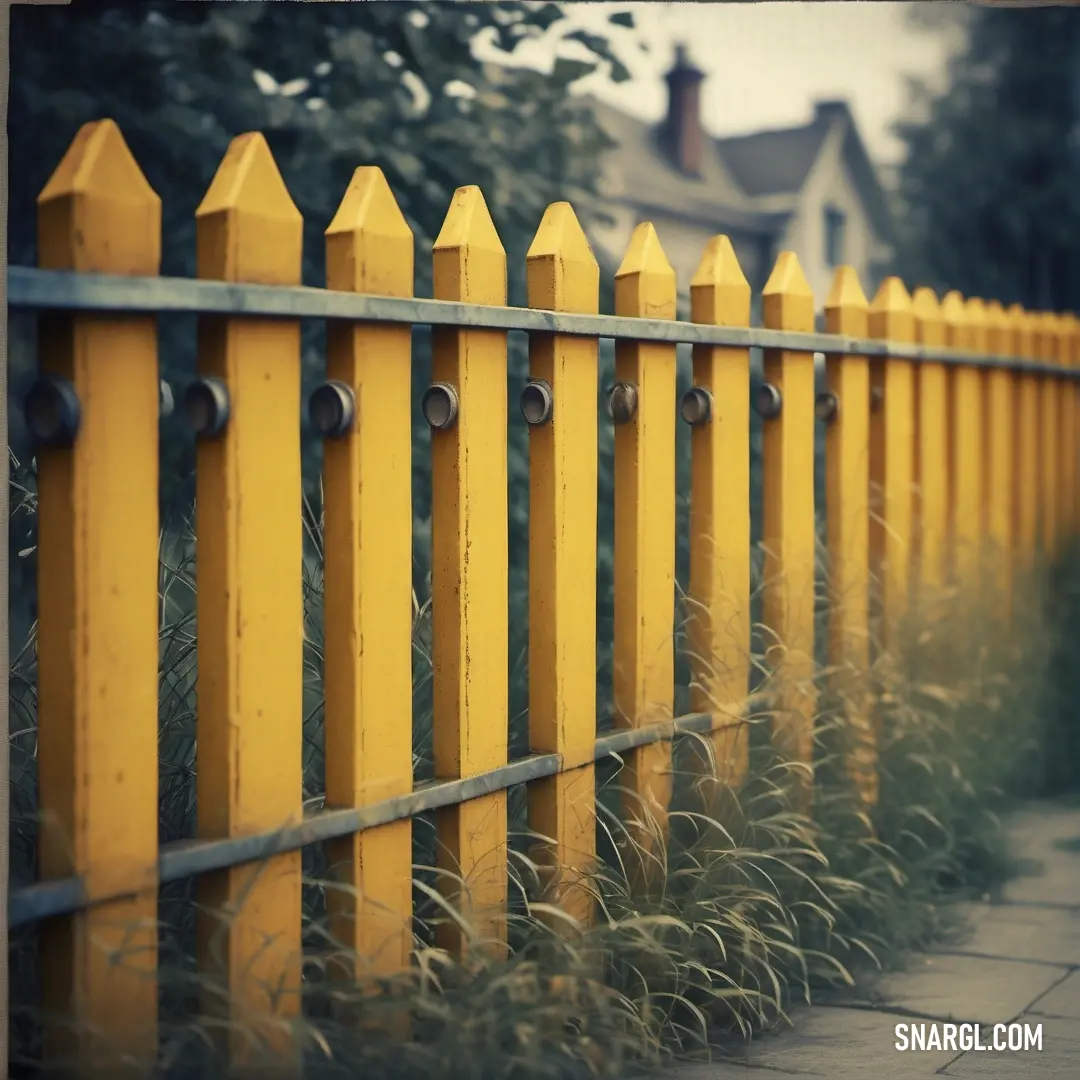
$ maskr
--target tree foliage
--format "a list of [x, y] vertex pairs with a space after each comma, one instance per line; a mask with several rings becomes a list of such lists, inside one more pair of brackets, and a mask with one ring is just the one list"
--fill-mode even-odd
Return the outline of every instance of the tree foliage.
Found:
[[[949, 64], [947, 89], [937, 94], [916, 83], [912, 117], [898, 128], [908, 150], [900, 174], [902, 269], [909, 280], [1036, 308], [1063, 309], [1080, 305], [1080, 10], [1066, 7], [1007, 9], [1003, 7], [950, 5], [949, 26], [940, 25], [940, 16], [928, 25], [938, 33], [961, 26], [963, 42]], [[926, 12], [919, 10], [919, 20], [926, 24]]]
[[[163, 275], [190, 276], [194, 271], [194, 214], [232, 137], [246, 131], [263, 131], [305, 224], [304, 283], [324, 284], [324, 233], [357, 165], [381, 166], [416, 236], [416, 294], [431, 295], [431, 246], [457, 186], [480, 185], [508, 254], [509, 302], [524, 304], [525, 253], [547, 204], [568, 198], [585, 222], [602, 210], [592, 202], [606, 140], [590, 109], [569, 93], [573, 82], [601, 66], [617, 81], [627, 75], [604, 35], [573, 30], [558, 4], [502, 0], [498, 2], [182, 3], [175, 0], [99, 3], [76, 0], [71, 7], [16, 5], [11, 14], [9, 253], [12, 263], [34, 264], [34, 200], [82, 123], [105, 116], [115, 119], [163, 205]], [[509, 441], [511, 588], [519, 614], [527, 588], [528, 436], [516, 406], [525, 360], [523, 342], [512, 338]], [[186, 512], [194, 457], [191, 435], [176, 417], [162, 425], [162, 485], [165, 508]], [[415, 564], [418, 590], [423, 597], [429, 561], [430, 477], [427, 427], [414, 409]], [[170, 317], [159, 320], [163, 374], [181, 389], [195, 370], [193, 319]], [[546, 34], [567, 42], [548, 72], [512, 63], [519, 46]], [[303, 339], [306, 388], [324, 372], [323, 327], [307, 325]], [[601, 460], [601, 534], [610, 536], [611, 447]], [[304, 439], [304, 474], [308, 493], [317, 497], [320, 449], [317, 439]], [[414, 400], [428, 380], [430, 353], [422, 330], [413, 356]], [[479, 62], [473, 44], [485, 36], [511, 57], [506, 65]], [[610, 540], [601, 542], [601, 596], [610, 592]], [[610, 20], [625, 33], [633, 19], [623, 10]], [[526, 624], [515, 625], [515, 650], [521, 650]]]
[[[193, 213], [232, 137], [246, 130], [263, 130], [307, 226], [305, 281], [322, 284], [322, 233], [358, 164], [381, 166], [417, 236], [420, 253], [434, 240], [455, 186], [481, 185], [507, 248], [520, 286], [519, 255], [549, 202], [566, 197], [586, 205], [597, 178], [603, 136], [591, 113], [567, 93], [571, 82], [603, 63], [618, 78], [625, 73], [601, 36], [575, 37], [591, 59], [565, 60], [546, 73], [522, 67], [481, 64], [472, 55], [476, 37], [490, 37], [511, 56], [523, 42], [557, 29], [564, 16], [556, 4], [397, 2], [293, 4], [267, 3], [179, 3], [173, 0], [105, 4], [76, 2], [73, 7], [18, 6], [12, 10], [10, 140], [13, 263], [33, 261], [33, 200], [81, 123], [106, 115], [116, 120], [164, 205], [164, 273], [189, 273], [193, 266]], [[430, 260], [416, 260], [421, 290], [430, 279]]]

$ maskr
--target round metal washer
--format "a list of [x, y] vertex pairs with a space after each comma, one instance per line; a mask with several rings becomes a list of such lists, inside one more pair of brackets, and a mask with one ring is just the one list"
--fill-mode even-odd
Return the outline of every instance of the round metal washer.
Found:
[[39, 377], [30, 389], [24, 401], [24, 416], [28, 429], [37, 443], [44, 446], [71, 446], [77, 436], [81, 420], [81, 405], [73, 385], [67, 380], [51, 374], [46, 374]]
[[437, 382], [430, 385], [423, 395], [421, 402], [421, 412], [432, 429], [445, 430], [453, 426], [456, 421], [459, 405], [457, 390], [449, 383]]
[[228, 388], [222, 379], [212, 376], [197, 379], [188, 386], [184, 396], [182, 408], [188, 424], [199, 438], [212, 438], [221, 434], [227, 425], [230, 414], [230, 400]]
[[356, 400], [353, 388], [347, 384], [338, 380], [328, 380], [317, 387], [310, 396], [308, 405], [309, 419], [312, 426], [323, 438], [335, 439], [344, 437], [354, 426], [356, 414]]
[[531, 379], [526, 384], [521, 393], [520, 400], [520, 406], [523, 417], [530, 426], [540, 426], [552, 420], [554, 402], [552, 389], [545, 380]]

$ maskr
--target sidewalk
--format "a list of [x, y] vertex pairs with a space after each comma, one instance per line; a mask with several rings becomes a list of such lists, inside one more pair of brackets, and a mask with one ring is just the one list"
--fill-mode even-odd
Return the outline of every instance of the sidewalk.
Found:
[[[1029, 874], [1009, 883], [994, 903], [964, 905], [973, 929], [966, 943], [935, 954], [912, 958], [905, 972], [882, 975], [875, 983], [792, 1012], [793, 1025], [754, 1039], [740, 1061], [680, 1065], [663, 1073], [665, 1080], [769, 1080], [778, 1076], [823, 1076], [835, 1080], [919, 1080], [936, 1076], [982, 1080], [1073, 1080], [1080, 1077], [1080, 810], [1036, 805], [1011, 818], [1008, 825], [1014, 853], [1031, 867]], [[900, 1052], [895, 1048], [897, 1023], [980, 1023], [982, 1043], [992, 1042], [994, 1024], [1042, 1024], [1042, 1051], [1004, 1052], [952, 1049]]]

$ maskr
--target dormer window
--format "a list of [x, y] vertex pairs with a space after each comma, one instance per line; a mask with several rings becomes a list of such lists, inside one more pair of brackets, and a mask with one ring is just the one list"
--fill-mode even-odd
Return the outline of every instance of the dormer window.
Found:
[[827, 264], [830, 268], [836, 267], [842, 264], [844, 260], [844, 237], [846, 217], [843, 211], [831, 206], [827, 206], [824, 211], [824, 223], [825, 257]]

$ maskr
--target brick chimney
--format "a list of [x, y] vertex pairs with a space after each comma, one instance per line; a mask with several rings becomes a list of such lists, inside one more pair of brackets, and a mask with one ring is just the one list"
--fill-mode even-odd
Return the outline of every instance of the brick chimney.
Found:
[[663, 130], [664, 145], [675, 166], [686, 175], [697, 176], [701, 174], [704, 138], [700, 115], [700, 90], [704, 75], [689, 59], [685, 45], [679, 44], [676, 49], [675, 64], [666, 76], [669, 92], [668, 111]]
[[816, 102], [814, 106], [814, 121], [820, 125], [830, 125], [836, 122], [844, 120], [850, 116], [850, 110], [847, 102], [843, 100], [822, 100]]

